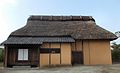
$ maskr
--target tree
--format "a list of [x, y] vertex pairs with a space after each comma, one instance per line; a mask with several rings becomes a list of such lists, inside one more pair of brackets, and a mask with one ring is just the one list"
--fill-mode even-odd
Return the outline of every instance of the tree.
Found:
[[113, 48], [112, 53], [112, 59], [113, 61], [117, 61], [118, 62], [119, 61], [120, 63], [120, 44], [112, 43], [112, 46], [111, 47]]

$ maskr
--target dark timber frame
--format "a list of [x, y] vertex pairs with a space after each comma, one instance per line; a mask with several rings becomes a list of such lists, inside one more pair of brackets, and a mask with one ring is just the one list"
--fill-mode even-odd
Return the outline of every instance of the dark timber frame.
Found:
[[[17, 45], [13, 44], [15, 45], [6, 45], [5, 50], [5, 56], [3, 57], [5, 57], [4, 61], [5, 59], [4, 63], [5, 67], [10, 67], [18, 65], [19, 66], [23, 65], [28, 66], [28, 65], [33, 67], [34, 66], [39, 66], [39, 46], [41, 45], [30, 45], [32, 44], [26, 45]], [[18, 61], [18, 49], [28, 49], [28, 60], [26, 61], [22, 60], [24, 61]]]

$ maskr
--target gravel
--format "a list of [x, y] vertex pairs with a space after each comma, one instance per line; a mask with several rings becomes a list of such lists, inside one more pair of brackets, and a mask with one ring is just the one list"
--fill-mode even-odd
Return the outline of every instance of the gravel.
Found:
[[85, 66], [81, 65], [83, 66], [79, 65], [70, 67], [59, 67], [45, 68], [40, 68], [42, 69], [36, 68], [2, 68], [1, 66], [0, 71], [0, 73], [120, 73], [120, 64], [114, 64], [112, 65], [101, 65], [89, 66]]

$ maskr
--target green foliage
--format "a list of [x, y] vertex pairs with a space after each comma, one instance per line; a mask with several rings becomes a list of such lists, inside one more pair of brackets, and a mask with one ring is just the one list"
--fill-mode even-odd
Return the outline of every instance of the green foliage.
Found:
[[113, 50], [112, 51], [112, 60], [115, 61], [119, 61], [120, 63], [120, 44], [113, 43], [112, 46]]
[[0, 62], [3, 62], [3, 50], [4, 49], [0, 48]]

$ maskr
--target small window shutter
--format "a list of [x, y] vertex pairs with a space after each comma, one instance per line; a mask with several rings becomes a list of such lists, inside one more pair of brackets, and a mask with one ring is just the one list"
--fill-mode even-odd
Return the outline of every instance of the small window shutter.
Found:
[[23, 60], [23, 49], [18, 49], [18, 60]]
[[28, 49], [18, 49], [18, 60], [28, 60]]
[[28, 60], [28, 49], [24, 49], [23, 54], [23, 60]]

